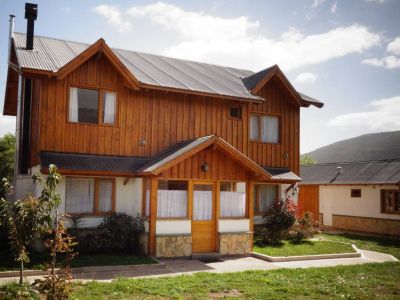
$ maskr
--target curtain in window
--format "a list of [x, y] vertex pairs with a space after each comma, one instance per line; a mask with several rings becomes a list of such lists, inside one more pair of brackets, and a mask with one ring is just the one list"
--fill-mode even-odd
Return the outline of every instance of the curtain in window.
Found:
[[116, 97], [116, 93], [114, 92], [105, 92], [104, 95], [104, 103], [103, 112], [104, 116], [103, 123], [108, 124], [114, 124], [115, 120], [115, 115]]
[[259, 117], [256, 115], [251, 115], [250, 118], [250, 140], [258, 140], [259, 138]]
[[94, 179], [74, 178], [66, 178], [66, 212], [69, 213], [92, 213], [94, 208]]
[[212, 202], [213, 192], [211, 191], [194, 191], [193, 194], [193, 220], [201, 221], [212, 220], [212, 210], [213, 212]]
[[266, 212], [272, 209], [273, 205], [277, 198], [277, 187], [273, 185], [260, 185], [260, 197], [259, 208], [260, 212]]
[[145, 215], [146, 217], [150, 216], [150, 191], [148, 188], [146, 191], [146, 195], [145, 196], [146, 198], [145, 201], [146, 199], [145, 206], [146, 204], [145, 209]]
[[157, 197], [157, 217], [166, 217], [164, 218], [173, 217], [187, 217], [187, 191], [177, 190], [158, 190]]
[[262, 116], [261, 122], [262, 124], [262, 140], [263, 142], [274, 143], [278, 143], [279, 141], [279, 118], [275, 116]]
[[246, 202], [246, 194], [242, 192], [220, 192], [220, 205], [221, 211], [220, 213], [221, 217], [240, 217], [245, 216]]
[[71, 86], [70, 90], [69, 113], [69, 121], [72, 122], [78, 122], [78, 88], [72, 87]]
[[110, 180], [98, 180], [98, 188], [99, 196], [98, 194], [99, 199], [98, 204], [98, 211], [103, 212], [110, 212], [112, 209], [112, 200], [113, 186], [113, 182]]

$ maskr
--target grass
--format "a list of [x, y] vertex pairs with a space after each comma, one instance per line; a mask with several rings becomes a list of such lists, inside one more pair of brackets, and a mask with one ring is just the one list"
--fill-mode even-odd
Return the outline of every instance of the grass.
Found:
[[[144, 255], [104, 254], [94, 254], [90, 255], [86, 254], [80, 254], [73, 259], [71, 266], [74, 267], [102, 266], [123, 265], [130, 265], [147, 264], [156, 263], [152, 258]], [[46, 263], [49, 263], [51, 258], [48, 254], [44, 253], [32, 253], [30, 256], [30, 263], [25, 265], [25, 269], [40, 270], [46, 269]], [[18, 270], [18, 264], [8, 255], [1, 253], [0, 256], [0, 271]]]
[[76, 285], [71, 299], [164, 299], [201, 299], [218, 298], [285, 299], [319, 299], [323, 298], [368, 299], [375, 298], [396, 299], [400, 298], [400, 263], [385, 263], [381, 264], [370, 264], [350, 266], [342, 266], [326, 268], [294, 269], [282, 269], [270, 271], [251, 271], [235, 273], [216, 274], [212, 273], [198, 273], [191, 276], [187, 275], [176, 277], [167, 277], [154, 279], [118, 279], [110, 283], [94, 282]]
[[390, 254], [400, 260], [400, 239], [396, 239], [388, 237], [380, 237], [364, 236], [352, 234], [337, 234], [322, 233], [318, 237], [324, 240], [337, 241], [351, 243], [355, 244], [358, 248], [362, 249]]
[[300, 243], [295, 243], [291, 241], [284, 241], [280, 244], [274, 245], [265, 245], [260, 242], [256, 242], [253, 249], [254, 252], [271, 256], [288, 256], [309, 255], [328, 254], [347, 253], [351, 253], [355, 252], [351, 245], [330, 241], [304, 241]]

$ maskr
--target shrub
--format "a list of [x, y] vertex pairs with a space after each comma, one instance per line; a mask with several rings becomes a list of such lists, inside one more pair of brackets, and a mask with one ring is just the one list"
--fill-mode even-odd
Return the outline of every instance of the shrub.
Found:
[[278, 202], [274, 204], [271, 214], [269, 215], [265, 224], [265, 232], [263, 238], [265, 242], [278, 243], [282, 241], [282, 239], [286, 238], [289, 230], [295, 223], [296, 219], [296, 205], [291, 199], [287, 199]]
[[309, 239], [313, 237], [318, 231], [315, 225], [314, 226], [313, 215], [311, 212], [306, 211], [303, 216], [298, 219], [296, 223], [291, 229], [289, 233], [291, 239], [296, 242], [299, 243], [306, 239]]

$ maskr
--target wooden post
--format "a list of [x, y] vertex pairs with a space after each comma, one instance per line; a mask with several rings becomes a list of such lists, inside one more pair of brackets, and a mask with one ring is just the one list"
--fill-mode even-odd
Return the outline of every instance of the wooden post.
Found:
[[253, 225], [254, 219], [254, 184], [252, 181], [248, 181], [247, 184], [247, 215], [249, 219], [249, 230], [251, 233], [251, 250], [253, 250], [253, 245], [254, 227], [254, 223]]
[[150, 206], [149, 227], [149, 254], [151, 255], [155, 255], [156, 251], [156, 232], [157, 210], [157, 198], [158, 182], [156, 177], [151, 177], [150, 182]]

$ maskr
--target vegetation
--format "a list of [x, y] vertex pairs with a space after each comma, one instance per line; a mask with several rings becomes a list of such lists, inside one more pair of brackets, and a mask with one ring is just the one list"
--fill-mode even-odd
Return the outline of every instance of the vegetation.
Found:
[[185, 276], [151, 279], [119, 279], [109, 283], [93, 282], [77, 285], [71, 299], [152, 299], [156, 298], [191, 299], [229, 298], [266, 299], [310, 299], [333, 298], [360, 299], [382, 298], [389, 299], [398, 299], [400, 292], [400, 263], [384, 263], [382, 264], [371, 264], [322, 268], [296, 269], [283, 269], [268, 271], [252, 271], [220, 274], [210, 273], [200, 273]]
[[289, 240], [291, 241], [284, 241], [278, 244], [265, 244], [257, 240], [254, 246], [253, 251], [258, 253], [263, 254], [270, 256], [288, 256], [311, 255], [326, 254], [347, 253], [351, 253], [355, 252], [351, 245], [337, 242], [325, 241], [308, 241], [296, 242]]
[[42, 187], [42, 194], [37, 198], [29, 194], [23, 199], [12, 202], [6, 200], [7, 196], [11, 189], [10, 185], [6, 179], [3, 179], [0, 186], [1, 199], [0, 200], [0, 226], [3, 226], [7, 231], [11, 249], [14, 255], [14, 260], [20, 264], [20, 284], [22, 284], [23, 276], [24, 264], [29, 262], [29, 249], [32, 242], [35, 239], [41, 234], [47, 232], [51, 228], [52, 222], [52, 213], [61, 201], [60, 196], [56, 191], [56, 187], [61, 178], [55, 166], [51, 165], [49, 168], [49, 174], [45, 180], [38, 175], [34, 176], [33, 180], [39, 182]]
[[312, 213], [306, 211], [302, 217], [300, 217], [292, 227], [289, 232], [290, 239], [297, 243], [299, 243], [307, 239], [309, 239], [313, 238], [318, 231], [319, 230], [315, 227]]
[[7, 178], [10, 182], [13, 178], [14, 172], [15, 145], [15, 136], [9, 133], [0, 138], [0, 179], [5, 178]]
[[304, 155], [302, 155], [300, 159], [300, 165], [306, 165], [304, 166], [311, 165], [312, 165], [316, 163], [316, 161], [310, 156], [306, 154]]
[[332, 234], [324, 233], [317, 236], [321, 239], [355, 244], [359, 249], [361, 249], [379, 252], [390, 254], [400, 260], [400, 239], [398, 239], [387, 237], [383, 237], [375, 236], [377, 237], [351, 234]]

